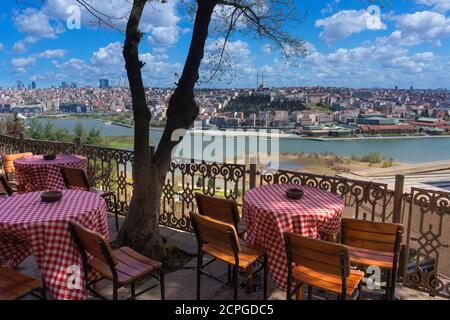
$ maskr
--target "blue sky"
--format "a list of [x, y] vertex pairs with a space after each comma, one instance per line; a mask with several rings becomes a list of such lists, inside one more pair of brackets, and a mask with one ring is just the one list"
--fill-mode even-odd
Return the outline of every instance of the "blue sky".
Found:
[[[202, 86], [231, 87], [252, 87], [256, 85], [257, 74], [264, 74], [265, 83], [270, 86], [303, 86], [312, 85], [358, 87], [399, 87], [406, 88], [412, 85], [417, 88], [450, 88], [450, 0], [385, 0], [385, 7], [380, 9], [379, 18], [366, 12], [370, 1], [360, 0], [296, 0], [301, 15], [306, 14], [303, 24], [289, 26], [292, 31], [306, 41], [308, 54], [299, 67], [287, 64], [269, 42], [253, 40], [251, 36], [235, 32], [226, 50], [231, 58], [232, 71]], [[80, 28], [70, 28], [71, 13], [76, 12], [76, 2], [72, 0], [18, 1], [8, 0], [0, 2], [0, 86], [14, 86], [19, 79], [27, 85], [34, 79], [39, 87], [58, 86], [62, 81], [97, 86], [99, 78], [108, 78], [112, 84], [123, 83], [126, 77], [121, 52], [124, 33], [101, 26], [85, 9], [80, 8]], [[141, 26], [145, 36], [140, 47], [141, 59], [147, 63], [142, 72], [146, 86], [171, 86], [181, 71], [191, 36], [192, 16], [183, 9], [179, 0], [168, 0], [167, 4], [147, 5]], [[129, 4], [128, 0], [89, 0], [91, 4], [100, 11], [115, 17], [114, 25], [123, 30]], [[216, 15], [212, 25], [215, 31], [211, 33], [205, 50], [211, 53], [221, 40], [220, 22]]]

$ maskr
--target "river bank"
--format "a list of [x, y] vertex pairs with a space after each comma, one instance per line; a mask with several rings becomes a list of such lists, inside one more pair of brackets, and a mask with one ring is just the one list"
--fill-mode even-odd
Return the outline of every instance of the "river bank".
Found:
[[[291, 139], [279, 134], [278, 139], [278, 151], [281, 153], [286, 152], [295, 154], [306, 153], [333, 153], [340, 156], [346, 156], [348, 157], [365, 155], [376, 152], [380, 154], [386, 159], [393, 158], [398, 162], [407, 163], [417, 163], [450, 159], [450, 140], [443, 138], [415, 138], [397, 137], [393, 139], [389, 137], [370, 139], [346, 139], [334, 138], [323, 140], [300, 138]], [[102, 137], [112, 142], [111, 147], [128, 149], [132, 147], [134, 131], [131, 127], [118, 126], [93, 119], [43, 118], [37, 119], [45, 125], [48, 121], [56, 128], [65, 128], [72, 132], [77, 124], [81, 123], [86, 130], [93, 128], [99, 128]], [[151, 144], [157, 145], [162, 135], [162, 128], [150, 128]], [[215, 134], [220, 133], [223, 137], [223, 132], [219, 131], [210, 131], [208, 135], [204, 135], [204, 145], [207, 145], [215, 141]], [[255, 133], [242, 131], [237, 139], [248, 144], [249, 138], [249, 134], [257, 134]], [[263, 144], [270, 145], [271, 139], [267, 137], [259, 137], [258, 142]]]

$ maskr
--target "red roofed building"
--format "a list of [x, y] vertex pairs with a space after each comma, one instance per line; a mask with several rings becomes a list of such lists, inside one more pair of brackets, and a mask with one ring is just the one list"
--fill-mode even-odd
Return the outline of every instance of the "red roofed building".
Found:
[[419, 130], [416, 126], [408, 124], [401, 124], [397, 125], [360, 125], [360, 127], [359, 128], [362, 134], [414, 134], [418, 132]]

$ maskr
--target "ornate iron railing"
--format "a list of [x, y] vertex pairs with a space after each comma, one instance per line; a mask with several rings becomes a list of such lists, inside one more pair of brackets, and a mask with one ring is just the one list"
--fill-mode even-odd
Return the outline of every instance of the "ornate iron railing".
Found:
[[429, 293], [431, 295], [450, 298], [450, 251], [449, 247], [450, 241], [450, 193], [416, 188], [412, 188], [410, 194], [406, 198], [406, 202], [409, 207], [406, 224], [406, 242], [405, 259], [403, 273], [403, 281], [404, 285]]
[[246, 183], [247, 171], [245, 165], [231, 164], [223, 164], [203, 162], [198, 162], [182, 160], [173, 160], [167, 176], [163, 192], [160, 216], [160, 224], [186, 231], [191, 231], [191, 228], [188, 217], [189, 211], [196, 211], [195, 198], [195, 192], [198, 192], [213, 196], [220, 196], [240, 202], [243, 195], [247, 187]]

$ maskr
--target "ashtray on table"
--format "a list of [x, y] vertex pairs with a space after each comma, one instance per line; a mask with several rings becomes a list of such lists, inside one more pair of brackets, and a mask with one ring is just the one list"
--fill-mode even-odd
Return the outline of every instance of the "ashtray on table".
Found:
[[46, 160], [54, 160], [56, 158], [56, 154], [45, 154], [44, 156], [43, 154], [43, 159]]
[[295, 188], [290, 188], [286, 190], [285, 193], [288, 198], [296, 200], [302, 198], [304, 194], [304, 193], [301, 189]]
[[55, 202], [61, 199], [62, 195], [61, 191], [46, 191], [41, 194], [41, 200], [44, 202]]

